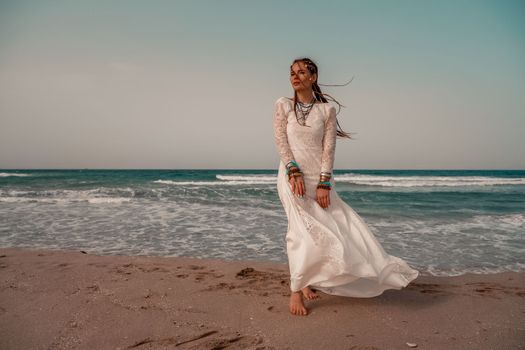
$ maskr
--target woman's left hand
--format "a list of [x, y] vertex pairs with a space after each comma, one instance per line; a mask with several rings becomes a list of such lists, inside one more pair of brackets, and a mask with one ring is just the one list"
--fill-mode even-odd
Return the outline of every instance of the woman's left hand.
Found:
[[325, 189], [321, 188], [317, 188], [316, 193], [316, 199], [319, 204], [321, 207], [327, 209], [330, 204], [330, 190]]

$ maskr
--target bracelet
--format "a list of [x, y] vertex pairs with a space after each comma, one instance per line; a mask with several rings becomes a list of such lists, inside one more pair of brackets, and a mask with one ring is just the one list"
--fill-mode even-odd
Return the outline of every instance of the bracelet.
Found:
[[331, 176], [331, 173], [323, 172], [321, 172], [320, 175], [320, 180], [322, 181], [326, 181], [330, 180]]
[[285, 167], [286, 168], [286, 172], [288, 175], [288, 173], [292, 167], [293, 169], [294, 167], [299, 169], [299, 165], [293, 160], [292, 160], [288, 162]]
[[297, 177], [302, 176], [302, 173], [299, 168], [295, 167], [294, 167], [290, 169], [289, 168], [289, 172], [287, 172], [289, 180], [292, 176], [294, 177]]
[[299, 167], [299, 166], [294, 160], [290, 160], [286, 165], [285, 167], [288, 168], [295, 166], [295, 167]]
[[317, 187], [317, 188], [328, 189], [326, 190], [331, 190], [331, 185], [332, 185], [329, 181], [325, 181], [321, 179], [318, 184]]
[[288, 174], [299, 171], [300, 173], [300, 168], [296, 166], [291, 166], [293, 167], [287, 168], [286, 173], [287, 174]]

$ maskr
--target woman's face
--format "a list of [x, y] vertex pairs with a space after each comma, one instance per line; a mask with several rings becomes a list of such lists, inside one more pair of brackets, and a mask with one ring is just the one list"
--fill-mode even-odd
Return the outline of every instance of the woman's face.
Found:
[[307, 90], [312, 90], [312, 86], [316, 81], [316, 74], [311, 74], [304, 63], [304, 62], [300, 61], [293, 64], [290, 70], [290, 81], [293, 88], [297, 91], [304, 90], [309, 91]]

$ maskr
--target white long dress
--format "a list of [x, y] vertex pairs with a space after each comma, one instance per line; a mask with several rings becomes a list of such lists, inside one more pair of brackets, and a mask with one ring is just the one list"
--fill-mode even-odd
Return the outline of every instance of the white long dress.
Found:
[[[287, 253], [289, 262], [291, 291], [298, 291], [308, 286], [329, 294], [353, 297], [373, 297], [381, 294], [385, 289], [402, 289], [418, 276], [419, 272], [409, 266], [404, 260], [386, 253], [365, 222], [353, 209], [340, 198], [336, 191], [336, 184], [332, 174], [329, 208], [323, 209], [316, 200], [316, 188], [319, 181], [320, 172], [332, 172], [334, 160], [336, 139], [336, 108], [328, 103], [315, 103], [307, 119], [306, 126], [299, 125], [293, 111], [293, 101], [286, 97], [281, 97], [275, 102], [273, 124], [276, 147], [280, 157], [277, 186], [279, 196], [288, 218], [288, 226], [286, 234]], [[291, 160], [295, 160], [303, 173], [306, 190], [304, 197], [297, 197], [291, 190], [285, 166]]]

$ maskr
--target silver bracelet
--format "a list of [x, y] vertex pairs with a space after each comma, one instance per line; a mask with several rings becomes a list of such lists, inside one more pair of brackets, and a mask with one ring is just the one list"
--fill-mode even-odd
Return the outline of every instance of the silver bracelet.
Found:
[[[297, 163], [293, 160], [289, 161], [285, 166], [287, 168], [291, 167], [292, 166], [294, 166], [298, 167]], [[290, 165], [290, 164], [293, 164], [291, 166]]]

